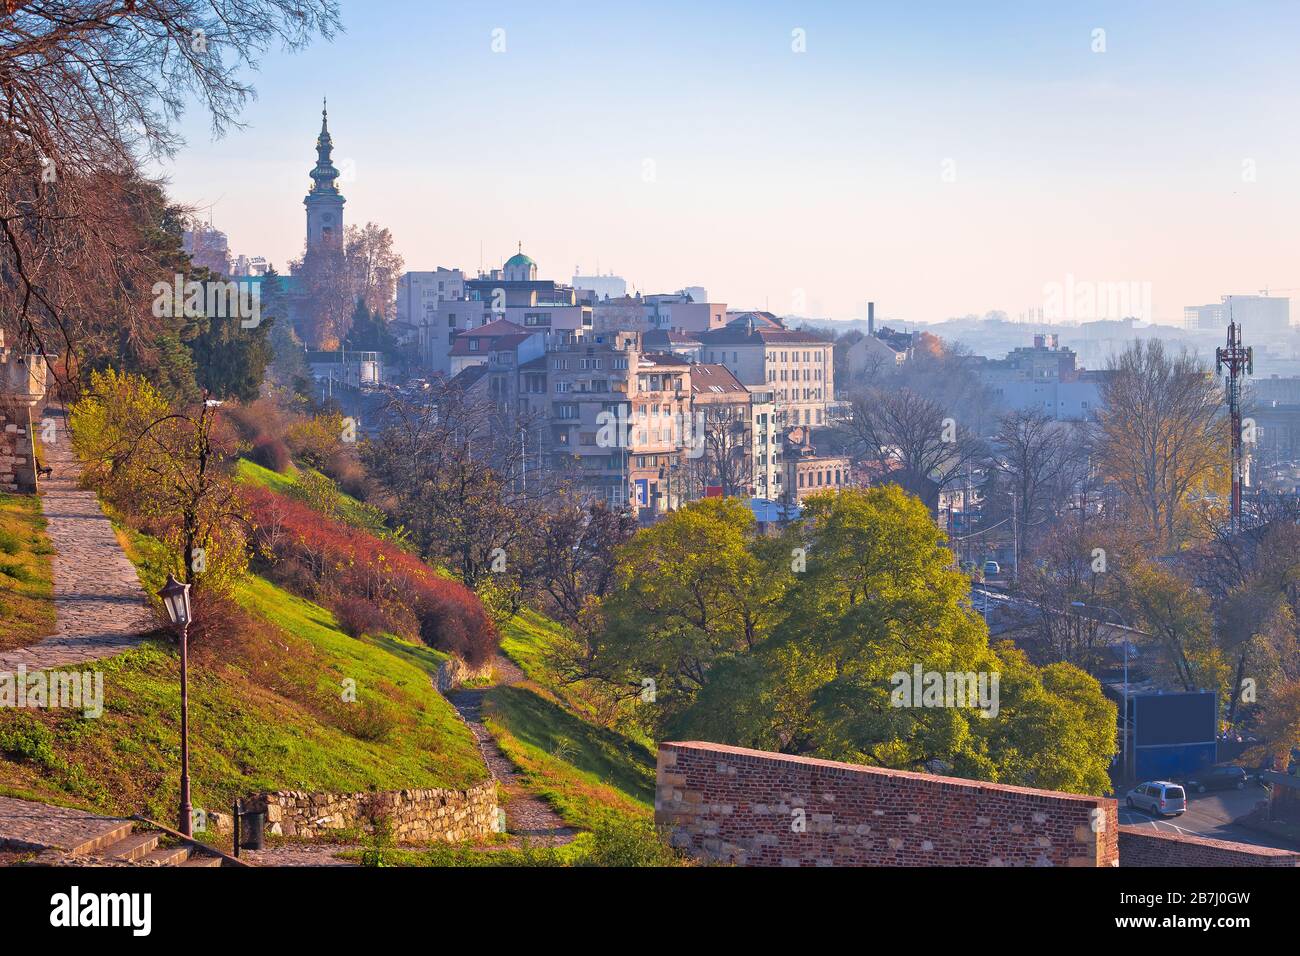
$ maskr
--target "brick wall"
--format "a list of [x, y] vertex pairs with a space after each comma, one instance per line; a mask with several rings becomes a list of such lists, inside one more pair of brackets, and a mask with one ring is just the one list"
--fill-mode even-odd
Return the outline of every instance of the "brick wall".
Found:
[[1121, 866], [1198, 867], [1295, 867], [1300, 865], [1300, 853], [1230, 842], [1155, 831], [1141, 826], [1126, 825], [1119, 827], [1119, 845]]
[[669, 828], [672, 843], [697, 856], [753, 866], [1118, 866], [1118, 825], [1116, 800], [860, 766], [699, 742], [666, 742], [659, 746], [655, 821]]
[[244, 800], [244, 810], [267, 812], [267, 833], [307, 839], [325, 836], [332, 830], [363, 828], [372, 809], [377, 808], [391, 823], [395, 842], [455, 842], [482, 837], [494, 832], [498, 815], [495, 782], [488, 781], [466, 790], [428, 789], [343, 794], [284, 791], [260, 794]]

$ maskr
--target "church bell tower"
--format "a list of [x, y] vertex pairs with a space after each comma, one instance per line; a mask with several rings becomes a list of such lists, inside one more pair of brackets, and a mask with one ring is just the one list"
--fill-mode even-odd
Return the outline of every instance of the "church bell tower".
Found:
[[339, 172], [331, 161], [332, 143], [327, 124], [327, 107], [323, 100], [321, 131], [316, 142], [317, 163], [310, 173], [313, 184], [304, 201], [307, 218], [307, 254], [328, 248], [341, 249], [343, 232], [343, 208], [345, 200], [338, 190], [337, 183]]

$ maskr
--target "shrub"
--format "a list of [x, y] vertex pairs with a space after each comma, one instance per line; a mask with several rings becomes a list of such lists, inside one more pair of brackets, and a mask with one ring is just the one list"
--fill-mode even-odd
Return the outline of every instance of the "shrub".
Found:
[[288, 447], [281, 439], [269, 436], [261, 436], [254, 441], [248, 456], [255, 463], [276, 472], [285, 472], [292, 462], [292, 456]]
[[420, 622], [420, 635], [425, 644], [457, 655], [473, 668], [480, 668], [493, 658], [498, 644], [498, 635], [482, 604], [469, 590], [462, 587], [459, 591], [448, 589], [427, 589], [421, 594], [416, 613]]
[[584, 866], [607, 867], [668, 867], [685, 865], [683, 857], [669, 846], [652, 821], [615, 814], [611, 814], [596, 825], [592, 832], [589, 848], [578, 864]]
[[341, 447], [344, 430], [344, 417], [337, 413], [329, 413], [295, 421], [287, 430], [285, 438], [293, 454], [302, 462], [310, 467], [321, 468]]
[[[429, 645], [461, 656], [469, 665], [479, 667], [493, 658], [500, 637], [478, 597], [461, 583], [445, 578], [391, 541], [383, 540], [368, 532], [327, 519], [305, 503], [265, 488], [247, 488], [247, 501], [253, 515], [260, 555], [271, 564], [271, 577], [307, 598], [327, 593], [337, 610], [343, 610], [343, 600], [359, 602], [355, 624], [365, 630], [389, 629], [418, 635]], [[368, 604], [380, 617], [361, 619], [361, 604]]]
[[357, 638], [367, 634], [375, 634], [386, 629], [387, 620], [380, 608], [364, 598], [353, 596], [343, 596], [336, 600], [333, 606], [334, 613], [341, 629], [351, 637]]
[[20, 538], [14, 534], [4, 529], [0, 529], [0, 552], [11, 556], [18, 554], [22, 547], [22, 542]]
[[0, 755], [13, 760], [27, 760], [47, 769], [54, 769], [61, 763], [53, 748], [54, 737], [49, 729], [28, 714], [16, 713], [0, 724]]

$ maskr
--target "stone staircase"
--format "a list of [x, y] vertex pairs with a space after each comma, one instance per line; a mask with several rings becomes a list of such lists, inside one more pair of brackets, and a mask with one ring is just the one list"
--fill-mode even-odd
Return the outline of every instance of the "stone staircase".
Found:
[[197, 867], [220, 867], [223, 861], [221, 857], [200, 851], [187, 844], [161, 848], [162, 833], [135, 830], [135, 824], [128, 821], [114, 829], [86, 840], [67, 851], [67, 855], [105, 861], [111, 864], [132, 863], [142, 865]]
[[0, 849], [37, 852], [34, 862], [56, 865], [117, 866], [168, 866], [215, 867], [223, 865], [223, 857], [185, 843], [165, 847], [160, 846], [165, 834], [155, 830], [138, 830], [134, 821], [36, 802], [0, 796]]

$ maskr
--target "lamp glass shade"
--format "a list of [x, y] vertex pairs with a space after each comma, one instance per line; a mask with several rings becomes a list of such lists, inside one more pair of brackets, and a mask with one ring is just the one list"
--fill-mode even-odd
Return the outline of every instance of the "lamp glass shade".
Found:
[[188, 624], [191, 619], [190, 593], [190, 585], [177, 581], [174, 576], [169, 574], [167, 582], [159, 592], [171, 620], [174, 625]]

